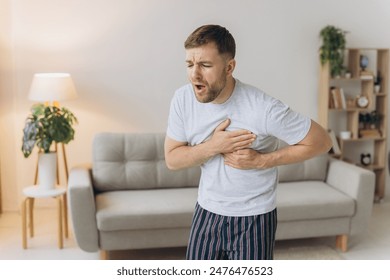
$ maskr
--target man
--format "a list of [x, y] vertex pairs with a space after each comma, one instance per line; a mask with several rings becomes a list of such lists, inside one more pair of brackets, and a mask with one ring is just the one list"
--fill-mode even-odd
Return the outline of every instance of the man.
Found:
[[[217, 25], [206, 25], [198, 28], [188, 37], [185, 43], [187, 71], [190, 83], [177, 90], [172, 100], [165, 143], [165, 157], [168, 168], [175, 170], [200, 165], [202, 171], [199, 188], [198, 199], [193, 219], [189, 243], [187, 250], [187, 259], [272, 259], [277, 219], [275, 191], [277, 183], [277, 166], [298, 162], [328, 151], [332, 145], [326, 131], [315, 122], [293, 111], [287, 106], [256, 88], [243, 83], [233, 77], [235, 65], [235, 41], [227, 29]], [[279, 139], [290, 144], [278, 150]]]

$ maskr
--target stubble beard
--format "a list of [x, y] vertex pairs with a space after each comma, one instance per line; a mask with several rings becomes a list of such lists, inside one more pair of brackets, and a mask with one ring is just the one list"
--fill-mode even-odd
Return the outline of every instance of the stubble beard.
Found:
[[196, 98], [200, 103], [208, 103], [212, 102], [218, 98], [218, 97], [226, 86], [227, 80], [225, 75], [221, 75], [221, 77], [218, 82], [208, 87], [208, 91], [206, 93], [203, 97], [198, 95], [196, 89], [195, 85], [194, 87], [194, 90]]

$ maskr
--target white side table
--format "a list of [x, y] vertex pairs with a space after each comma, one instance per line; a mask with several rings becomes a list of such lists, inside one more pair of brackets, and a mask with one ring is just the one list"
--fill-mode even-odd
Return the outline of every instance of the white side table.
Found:
[[[33, 212], [34, 202], [35, 198], [44, 198], [51, 197], [56, 199], [58, 203], [57, 212], [58, 210], [58, 246], [61, 250], [63, 247], [63, 237], [65, 232], [66, 239], [68, 236], [67, 210], [66, 193], [66, 187], [57, 186], [53, 189], [40, 189], [37, 185], [33, 185], [23, 189], [23, 193], [26, 198], [22, 201], [22, 226], [23, 248], [27, 250], [27, 220], [29, 221], [29, 225], [30, 237], [34, 237]], [[28, 212], [28, 219], [27, 218], [27, 210]], [[64, 233], [63, 231], [63, 224], [64, 225]]]

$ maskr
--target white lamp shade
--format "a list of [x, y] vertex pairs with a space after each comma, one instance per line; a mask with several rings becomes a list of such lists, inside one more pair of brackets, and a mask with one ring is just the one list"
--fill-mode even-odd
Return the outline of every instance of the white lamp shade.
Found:
[[77, 97], [77, 93], [72, 80], [70, 74], [66, 73], [39, 73], [35, 74], [30, 88], [29, 95], [30, 100], [45, 102], [50, 101], [61, 101], [66, 100], [73, 99]]

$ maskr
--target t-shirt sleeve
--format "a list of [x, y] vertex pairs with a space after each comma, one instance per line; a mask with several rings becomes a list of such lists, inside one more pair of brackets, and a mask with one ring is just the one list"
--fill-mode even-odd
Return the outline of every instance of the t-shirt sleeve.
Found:
[[184, 113], [183, 104], [181, 104], [179, 96], [176, 92], [171, 102], [168, 120], [167, 135], [169, 137], [174, 140], [181, 142], [187, 142], [187, 138], [185, 133], [184, 118]]
[[293, 111], [290, 107], [278, 100], [274, 100], [268, 107], [266, 118], [267, 118], [266, 125], [268, 134], [272, 135], [282, 140], [290, 145], [293, 145], [298, 143], [305, 138], [311, 126], [311, 119], [297, 112]]

